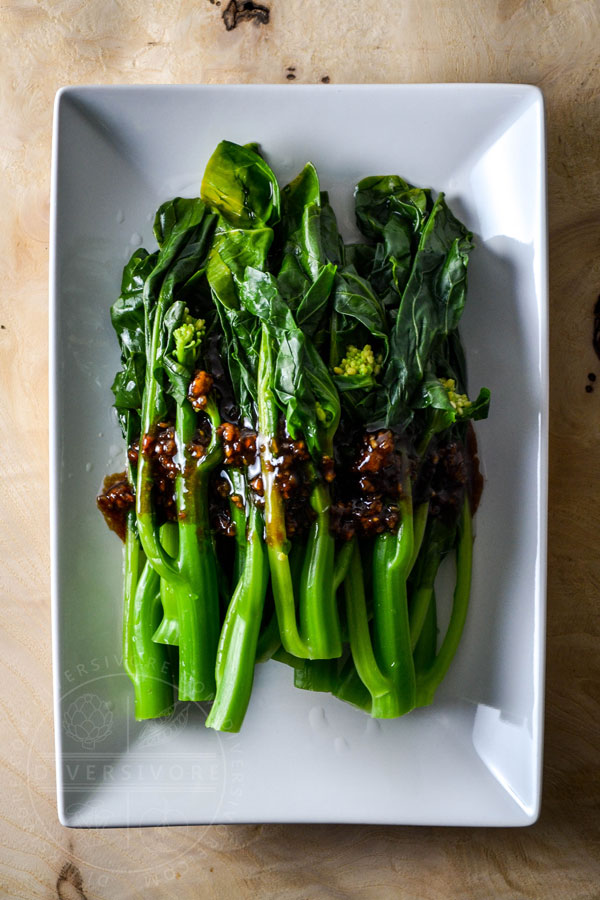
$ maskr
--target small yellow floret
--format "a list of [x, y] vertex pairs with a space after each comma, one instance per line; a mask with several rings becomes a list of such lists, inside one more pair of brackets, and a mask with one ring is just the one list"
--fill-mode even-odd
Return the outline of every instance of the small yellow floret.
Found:
[[323, 423], [327, 421], [327, 414], [323, 409], [320, 403], [317, 401], [315, 404], [315, 409], [318, 420]]
[[361, 349], [351, 344], [346, 348], [346, 356], [340, 361], [339, 365], [333, 368], [334, 375], [343, 376], [356, 376], [354, 375], [367, 376], [378, 375], [381, 370], [381, 365], [383, 357], [380, 353], [376, 358], [370, 344], [367, 344]]
[[456, 393], [456, 384], [455, 379], [450, 378], [446, 379], [440, 378], [439, 381], [445, 389], [447, 393], [449, 401], [453, 409], [455, 409], [459, 417], [465, 414], [465, 412], [472, 404], [467, 395]]
[[175, 342], [175, 352], [179, 362], [183, 363], [185, 358], [192, 352], [197, 351], [201, 344], [205, 333], [205, 321], [202, 319], [195, 319], [189, 313], [189, 309], [186, 307], [183, 319], [183, 323], [174, 331], [173, 335]]

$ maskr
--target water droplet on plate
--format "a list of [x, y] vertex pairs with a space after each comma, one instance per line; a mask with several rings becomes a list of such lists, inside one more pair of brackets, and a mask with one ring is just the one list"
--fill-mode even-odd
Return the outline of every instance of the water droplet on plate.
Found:
[[125, 220], [125, 216], [123, 210], [119, 209], [116, 214], [116, 221], [118, 224], [122, 224]]
[[91, 472], [93, 467], [93, 465], [91, 462], [87, 462], [85, 466], [85, 471], [87, 472]]
[[345, 737], [337, 736], [334, 741], [334, 746], [335, 752], [339, 755], [344, 755], [350, 751], [350, 746], [348, 742]]
[[323, 707], [313, 707], [309, 712], [308, 717], [310, 726], [314, 730], [320, 730], [328, 726], [326, 715]]

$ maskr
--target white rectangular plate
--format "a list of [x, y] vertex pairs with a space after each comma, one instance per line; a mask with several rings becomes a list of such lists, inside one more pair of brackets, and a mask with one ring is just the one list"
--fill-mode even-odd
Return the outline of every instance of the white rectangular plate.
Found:
[[[542, 735], [546, 536], [547, 426], [547, 263], [543, 105], [540, 91], [525, 85], [452, 85], [99, 87], [67, 88], [56, 97], [52, 206], [51, 335], [53, 635], [58, 807], [61, 822], [72, 827], [231, 822], [337, 822], [519, 826], [535, 822], [539, 808]], [[491, 417], [477, 428], [487, 480], [477, 524], [471, 606], [459, 652], [432, 706], [395, 721], [376, 721], [328, 696], [293, 689], [290, 669], [273, 662], [259, 667], [246, 721], [240, 735], [222, 735], [205, 728], [203, 707], [182, 706], [169, 721], [135, 723], [130, 685], [121, 667], [121, 546], [96, 509], [95, 496], [106, 473], [123, 468], [123, 448], [109, 389], [120, 358], [108, 311], [118, 293], [122, 266], [137, 245], [154, 246], [151, 226], [154, 210], [168, 197], [197, 195], [207, 158], [222, 138], [259, 142], [283, 184], [309, 159], [315, 163], [346, 238], [354, 236], [352, 187], [363, 175], [397, 173], [415, 184], [445, 191], [452, 208], [476, 234], [463, 330], [473, 391], [486, 384], [492, 391]]]

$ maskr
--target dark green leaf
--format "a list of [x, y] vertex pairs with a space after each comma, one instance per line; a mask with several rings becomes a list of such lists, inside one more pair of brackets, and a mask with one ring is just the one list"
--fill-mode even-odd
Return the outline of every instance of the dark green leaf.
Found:
[[373, 264], [370, 274], [375, 290], [384, 298], [391, 290], [392, 296], [386, 301], [386, 305], [396, 306], [408, 278], [416, 245], [422, 230], [425, 219], [431, 207], [430, 191], [413, 187], [398, 176], [373, 176], [360, 181], [355, 192], [355, 206], [358, 225], [363, 233], [377, 242]]
[[144, 285], [156, 262], [157, 253], [150, 255], [142, 248], [135, 251], [123, 271], [121, 294], [111, 308], [111, 321], [117, 335], [121, 349], [121, 368], [111, 385], [122, 428], [127, 428], [127, 418], [123, 415], [125, 410], [134, 410], [139, 411], [141, 407], [146, 365], [145, 342], [145, 324], [143, 295]]
[[472, 246], [470, 233], [452, 214], [445, 203], [444, 195], [440, 193], [424, 228], [408, 282], [404, 291], [391, 336], [390, 355], [384, 378], [388, 396], [387, 425], [394, 425], [410, 419], [413, 398], [428, 370], [431, 355], [442, 338], [446, 338], [457, 327], [465, 303], [468, 254]]
[[491, 394], [489, 388], [481, 388], [478, 396], [467, 410], [464, 419], [480, 420], [488, 418]]
[[[158, 235], [162, 241], [155, 266], [146, 281], [143, 292], [145, 312], [146, 358], [151, 360], [152, 370], [158, 386], [155, 396], [155, 408], [149, 413], [153, 422], [166, 415], [168, 402], [167, 394], [172, 390], [171, 382], [164, 383], [166, 340], [168, 335], [164, 327], [164, 320], [174, 302], [185, 305], [184, 298], [189, 298], [190, 284], [197, 284], [204, 275], [217, 217], [211, 213], [200, 199], [187, 199], [178, 198], [162, 207], [163, 213], [158, 216], [161, 230]], [[152, 333], [158, 335], [155, 347], [151, 346]]]
[[362, 243], [355, 243], [353, 244], [348, 244], [344, 246], [344, 261], [345, 265], [353, 267], [361, 277], [369, 279], [373, 270], [375, 254], [375, 248], [370, 245]]
[[283, 245], [282, 261], [278, 279], [279, 290], [305, 333], [314, 337], [327, 316], [327, 307], [339, 256], [340, 241], [335, 216], [328, 202], [327, 195], [321, 193], [317, 174], [313, 165], [309, 162], [300, 173], [282, 192], [282, 221], [281, 225]]
[[298, 325], [308, 334], [313, 336], [323, 319], [326, 312], [336, 272], [336, 267], [328, 263], [322, 267], [315, 281], [309, 285], [297, 308], [296, 315]]
[[208, 265], [207, 276], [227, 346], [227, 362], [235, 398], [243, 418], [251, 422], [254, 418], [254, 410], [257, 399], [257, 377], [260, 340], [260, 326], [255, 317], [240, 305], [239, 293], [246, 269], [250, 267], [260, 270], [265, 266], [268, 252], [273, 239], [272, 228], [261, 227], [246, 229], [234, 228], [221, 219], [216, 234]]
[[334, 308], [339, 315], [357, 320], [363, 325], [369, 336], [383, 340], [387, 350], [388, 327], [383, 307], [367, 280], [361, 277], [352, 266], [346, 266], [336, 277], [334, 296]]
[[[317, 458], [329, 450], [324, 448], [339, 419], [339, 400], [337, 392], [325, 365], [309, 338], [298, 326], [291, 311], [280, 294], [277, 283], [271, 274], [248, 268], [239, 294], [245, 308], [265, 325], [276, 353], [272, 386], [279, 405], [286, 418], [286, 427], [293, 438], [303, 435], [312, 454]], [[317, 402], [321, 409], [321, 417], [317, 411]]]
[[163, 320], [163, 331], [159, 351], [155, 361], [155, 376], [163, 369], [168, 379], [166, 389], [174, 398], [178, 405], [182, 405], [186, 399], [190, 382], [194, 374], [193, 370], [179, 362], [175, 354], [175, 341], [173, 335], [174, 331], [181, 325], [184, 320], [186, 307], [184, 301], [175, 301], [168, 310]]

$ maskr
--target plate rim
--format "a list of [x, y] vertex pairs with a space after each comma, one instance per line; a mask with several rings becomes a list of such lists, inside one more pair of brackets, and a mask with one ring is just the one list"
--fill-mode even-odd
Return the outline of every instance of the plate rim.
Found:
[[[533, 245], [535, 250], [533, 266], [538, 275], [535, 291], [538, 304], [540, 379], [540, 426], [537, 533], [536, 587], [534, 606], [533, 722], [537, 735], [535, 762], [534, 804], [522, 825], [511, 823], [501, 827], [521, 827], [534, 824], [539, 817], [542, 798], [547, 603], [549, 404], [549, 290], [547, 168], [545, 108], [543, 91], [534, 84], [503, 82], [416, 82], [412, 83], [378, 83], [304, 84], [271, 83], [201, 84], [90, 84], [63, 86], [56, 92], [53, 113], [49, 239], [49, 439], [50, 551], [50, 584], [52, 639], [52, 667], [57, 806], [59, 822], [70, 827], [80, 827], [69, 822], [65, 810], [65, 797], [62, 768], [62, 732], [59, 677], [62, 643], [59, 625], [60, 598], [58, 572], [59, 498], [59, 339], [58, 316], [59, 300], [57, 284], [59, 227], [58, 218], [58, 173], [61, 149], [59, 131], [63, 104], [72, 98], [91, 96], [97, 93], [186, 93], [275, 92], [384, 92], [512, 93], [519, 94], [537, 108], [537, 134], [539, 161], [535, 174], [540, 198]], [[325, 823], [325, 819], [296, 817], [284, 821]], [[360, 822], [360, 818], [331, 819], [329, 823]], [[252, 819], [235, 819], [240, 822]]]

